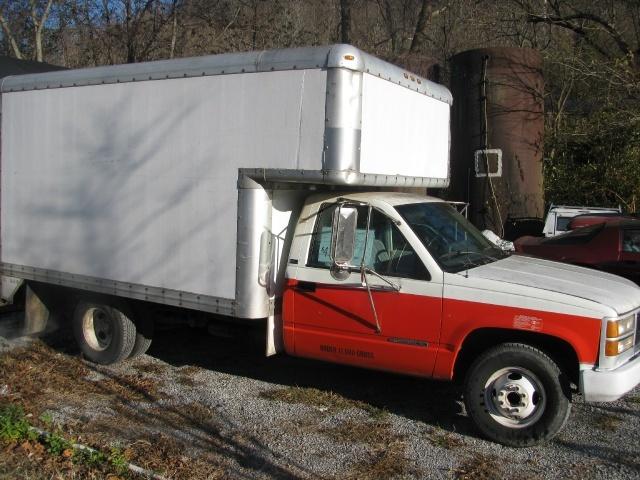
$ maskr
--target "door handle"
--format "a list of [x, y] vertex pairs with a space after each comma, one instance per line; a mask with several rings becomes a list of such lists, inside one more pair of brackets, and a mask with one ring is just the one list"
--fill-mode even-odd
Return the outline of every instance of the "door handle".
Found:
[[304, 292], [315, 292], [316, 290], [316, 283], [314, 282], [309, 282], [301, 281], [293, 288], [297, 291]]

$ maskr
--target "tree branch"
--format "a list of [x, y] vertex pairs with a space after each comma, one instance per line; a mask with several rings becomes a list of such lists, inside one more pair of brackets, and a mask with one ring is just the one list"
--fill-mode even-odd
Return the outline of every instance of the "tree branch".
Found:
[[15, 38], [10, 30], [7, 22], [4, 16], [0, 10], [0, 25], [10, 44], [16, 58], [21, 60], [23, 57], [22, 53], [17, 43]]
[[[622, 36], [611, 24], [599, 16], [594, 14], [580, 12], [575, 14], [563, 16], [553, 15], [537, 15], [530, 13], [526, 14], [528, 23], [545, 23], [562, 27], [570, 30], [580, 35], [584, 38], [588, 38], [588, 33], [583, 27], [572, 22], [574, 20], [583, 20], [595, 23], [604, 29], [613, 40], [620, 51], [625, 55], [633, 56], [635, 54]], [[608, 56], [602, 47], [596, 46], [592, 39], [589, 39], [591, 45], [595, 47], [598, 51], [606, 56]]]
[[433, 4], [432, 0], [423, 0], [421, 6], [420, 12], [418, 16], [418, 20], [411, 43], [409, 50], [410, 53], [415, 53], [418, 49], [420, 39], [425, 37], [425, 30], [428, 24], [435, 17], [439, 15], [446, 10], [447, 6], [443, 6], [442, 8], [435, 10], [433, 8]]

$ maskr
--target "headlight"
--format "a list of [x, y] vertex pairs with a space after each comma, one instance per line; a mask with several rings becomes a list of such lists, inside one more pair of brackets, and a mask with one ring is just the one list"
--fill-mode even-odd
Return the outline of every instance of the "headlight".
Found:
[[616, 356], [633, 347], [634, 343], [634, 339], [633, 335], [636, 327], [636, 320], [635, 315], [631, 315], [624, 318], [615, 320], [608, 320], [607, 323], [606, 334], [607, 338], [605, 348], [605, 356]]
[[635, 315], [631, 315], [622, 319], [614, 320], [609, 320], [607, 323], [607, 338], [613, 338], [622, 337], [627, 334], [632, 333], [635, 329]]

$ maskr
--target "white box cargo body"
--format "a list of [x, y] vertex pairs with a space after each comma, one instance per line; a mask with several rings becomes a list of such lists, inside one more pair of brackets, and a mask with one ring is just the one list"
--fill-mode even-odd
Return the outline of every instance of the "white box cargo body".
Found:
[[297, 208], [300, 191], [312, 185], [403, 187], [444, 187], [448, 185], [449, 113], [451, 98], [448, 90], [344, 44], [335, 46], [244, 53], [8, 77], [2, 83], [1, 261], [3, 274], [65, 285], [247, 318], [263, 318], [271, 312], [280, 251], [291, 211]]

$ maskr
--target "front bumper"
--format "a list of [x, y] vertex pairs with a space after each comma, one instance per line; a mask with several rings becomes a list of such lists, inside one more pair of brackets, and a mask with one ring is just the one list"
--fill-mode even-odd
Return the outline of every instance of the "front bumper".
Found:
[[597, 370], [592, 365], [582, 367], [580, 373], [580, 390], [583, 394], [586, 402], [604, 402], [615, 401], [631, 390], [640, 383], [640, 355], [621, 366], [612, 370]]

